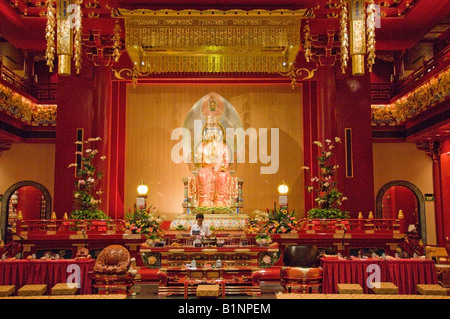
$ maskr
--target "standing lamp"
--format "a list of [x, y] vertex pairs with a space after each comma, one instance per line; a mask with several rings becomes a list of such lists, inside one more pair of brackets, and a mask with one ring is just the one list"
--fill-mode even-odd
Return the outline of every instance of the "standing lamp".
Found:
[[287, 184], [283, 181], [278, 185], [277, 190], [279, 194], [279, 201], [280, 209], [287, 209], [288, 207], [288, 197], [287, 195], [289, 191], [289, 188]]
[[138, 195], [136, 204], [138, 209], [145, 209], [146, 207], [146, 200], [148, 192], [148, 186], [142, 182], [137, 188]]

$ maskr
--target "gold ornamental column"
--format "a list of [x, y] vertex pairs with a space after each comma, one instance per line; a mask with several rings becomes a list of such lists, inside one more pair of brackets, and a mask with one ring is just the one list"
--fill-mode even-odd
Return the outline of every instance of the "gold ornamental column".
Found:
[[365, 0], [349, 0], [349, 4], [350, 32], [350, 53], [352, 61], [352, 74], [356, 76], [364, 74], [364, 59], [366, 52], [366, 38], [365, 15]]
[[58, 0], [57, 5], [57, 43], [58, 65], [58, 74], [64, 76], [70, 76], [71, 72], [71, 60], [73, 53], [73, 38], [72, 34], [73, 30], [73, 24], [71, 21], [71, 16], [68, 12], [68, 7], [74, 1], [68, 0]]

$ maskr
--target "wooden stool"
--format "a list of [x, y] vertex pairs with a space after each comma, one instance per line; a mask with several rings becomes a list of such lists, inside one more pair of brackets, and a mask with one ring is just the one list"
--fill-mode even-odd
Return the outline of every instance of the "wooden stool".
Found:
[[46, 292], [47, 288], [47, 285], [45, 284], [42, 284], [38, 285], [25, 285], [18, 290], [18, 296], [38, 296], [42, 295]]
[[219, 295], [219, 289], [220, 291], [219, 285], [215, 284], [211, 284], [209, 285], [198, 285], [196, 291], [196, 295], [199, 297], [218, 297]]
[[439, 284], [446, 288], [450, 288], [450, 264], [436, 264], [435, 266]]
[[399, 290], [397, 286], [390, 282], [380, 282], [378, 283], [373, 283], [374, 287], [370, 289], [376, 294], [398, 294]]
[[422, 295], [447, 295], [447, 290], [443, 287], [439, 285], [435, 284], [417, 284], [417, 292], [421, 294]]
[[74, 295], [77, 293], [78, 289], [75, 284], [59, 283], [52, 287], [51, 291], [51, 295]]
[[0, 286], [0, 297], [7, 297], [13, 294], [14, 294], [15, 290], [15, 285], [4, 285]]
[[363, 294], [363, 288], [358, 284], [337, 284], [337, 289], [340, 294]]

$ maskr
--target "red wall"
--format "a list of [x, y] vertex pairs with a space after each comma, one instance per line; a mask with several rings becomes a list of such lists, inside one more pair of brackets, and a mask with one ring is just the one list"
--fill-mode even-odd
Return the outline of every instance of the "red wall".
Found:
[[[99, 155], [105, 155], [108, 147], [107, 125], [108, 119], [107, 109], [109, 108], [111, 83], [110, 78], [110, 72], [108, 68], [99, 66], [95, 67], [83, 66], [81, 74], [58, 78], [58, 124], [56, 130], [55, 180], [54, 203], [54, 210], [58, 218], [61, 218], [66, 211], [69, 215], [73, 208], [73, 193], [75, 185], [75, 168], [68, 169], [68, 165], [75, 162], [75, 150], [76, 132], [78, 128], [84, 128], [84, 139], [98, 136], [102, 138], [102, 142], [98, 144]], [[107, 194], [106, 184], [107, 176], [106, 164], [99, 161], [97, 165], [105, 174], [102, 184]], [[107, 200], [103, 199], [102, 209], [109, 214], [106, 207]]]
[[[341, 147], [337, 148], [336, 153], [338, 164], [340, 168], [338, 172], [338, 185], [339, 189], [348, 199], [341, 208], [350, 212], [352, 218], [357, 218], [359, 211], [366, 217], [369, 211], [375, 212], [374, 193], [373, 158], [372, 141], [371, 108], [370, 99], [370, 90], [369, 73], [363, 76], [340, 79], [336, 80], [336, 108], [337, 136], [341, 138], [343, 143]], [[346, 127], [352, 129], [352, 147], [353, 177], [346, 177], [345, 150], [344, 144], [345, 132]]]
[[[439, 232], [437, 235], [438, 239], [438, 243], [440, 246], [444, 246], [446, 241], [448, 242], [450, 238], [450, 156], [446, 153], [450, 153], [450, 139], [444, 140], [441, 145], [441, 152], [439, 164], [440, 166], [440, 173], [441, 195], [441, 207], [438, 209], [436, 209], [436, 214], [441, 214], [442, 218], [436, 218], [436, 222], [443, 223], [443, 225], [436, 225], [437, 232], [439, 229], [443, 229], [443, 233], [440, 237]], [[436, 199], [436, 204], [439, 204], [437, 200]]]
[[419, 223], [417, 212], [418, 203], [414, 193], [406, 187], [402, 186], [394, 186], [387, 191], [384, 196], [390, 195], [390, 217], [387, 218], [396, 218], [399, 210], [402, 210], [404, 215], [404, 220], [406, 225], [414, 224], [414, 225]]
[[[341, 138], [342, 144], [335, 148], [333, 160], [339, 167], [337, 179], [339, 190], [349, 199], [343, 203], [342, 209], [350, 212], [352, 218], [357, 218], [360, 211], [366, 215], [375, 209], [373, 194], [374, 190], [371, 117], [369, 75], [342, 79], [337, 73], [340, 69], [333, 66], [320, 67], [317, 73], [317, 81], [308, 82], [304, 84], [304, 151], [305, 165], [312, 168], [312, 177], [317, 175], [317, 157], [321, 150], [312, 143], [316, 140], [322, 141], [336, 137]], [[346, 177], [345, 166], [345, 128], [352, 128], [352, 134], [353, 178]], [[305, 213], [314, 206], [313, 196], [305, 191]]]
[[18, 197], [17, 212], [21, 211], [23, 216], [23, 220], [31, 220], [40, 219], [40, 212], [41, 208], [42, 194], [40, 190], [32, 186], [24, 186], [18, 189]]

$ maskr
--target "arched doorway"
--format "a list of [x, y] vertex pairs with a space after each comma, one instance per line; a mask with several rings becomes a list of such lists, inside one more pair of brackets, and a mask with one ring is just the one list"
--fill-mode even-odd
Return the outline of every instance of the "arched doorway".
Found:
[[32, 181], [21, 181], [10, 186], [5, 192], [1, 206], [1, 216], [0, 225], [1, 239], [6, 242], [8, 241], [7, 234], [8, 227], [14, 227], [14, 224], [17, 219], [19, 211], [21, 211], [24, 219], [50, 219], [51, 215], [52, 205], [50, 193], [42, 184]]
[[425, 201], [422, 192], [413, 184], [407, 181], [397, 180], [385, 184], [378, 192], [376, 200], [376, 214], [377, 218], [397, 218], [398, 211], [402, 209], [404, 216], [404, 220], [407, 226], [412, 225], [418, 225], [423, 243], [426, 243], [426, 228]]

